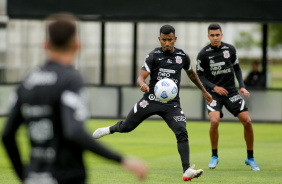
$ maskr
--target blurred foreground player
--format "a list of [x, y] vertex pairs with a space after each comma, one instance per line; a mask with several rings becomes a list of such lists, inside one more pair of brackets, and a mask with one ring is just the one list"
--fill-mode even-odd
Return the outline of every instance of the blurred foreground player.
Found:
[[[86, 174], [82, 156], [83, 150], [88, 150], [101, 156], [119, 163], [127, 169], [135, 173], [139, 179], [144, 179], [147, 170], [145, 165], [141, 160], [130, 158], [125, 158], [118, 154], [106, 148], [94, 140], [83, 128], [83, 123], [88, 117], [88, 111], [85, 100], [85, 90], [82, 78], [78, 72], [72, 66], [73, 62], [80, 45], [77, 39], [76, 16], [68, 14], [57, 14], [49, 17], [47, 24], [47, 38], [45, 43], [48, 59], [44, 65], [32, 71], [24, 80], [17, 89], [14, 98], [10, 114], [3, 132], [2, 139], [17, 174], [24, 184], [85, 184]], [[15, 135], [16, 131], [22, 123], [26, 124], [31, 145], [30, 158], [30, 164], [24, 168], [17, 145], [15, 141]]]
[[252, 170], [259, 171], [260, 169], [257, 165], [254, 159], [253, 154], [254, 132], [253, 134], [252, 122], [244, 99], [239, 94], [235, 86], [234, 73], [239, 83], [239, 91], [246, 99], [250, 94], [245, 88], [239, 63], [234, 46], [221, 41], [223, 34], [219, 24], [210, 24], [208, 28], [208, 37], [210, 41], [210, 44], [204, 47], [199, 53], [197, 59], [197, 73], [201, 81], [207, 90], [213, 97], [213, 102], [207, 105], [207, 109], [209, 114], [211, 124], [210, 129], [210, 137], [212, 149], [212, 157], [208, 167], [214, 169], [217, 165], [219, 161], [218, 156], [218, 143], [219, 135], [218, 128], [220, 120], [223, 116], [222, 110], [223, 106], [236, 117], [240, 120], [244, 127], [244, 135], [247, 147], [247, 157], [244, 162], [251, 167]]
[[[209, 104], [212, 100], [211, 95], [205, 90], [193, 69], [192, 69], [189, 56], [182, 50], [174, 47], [177, 38], [175, 35], [175, 29], [170, 25], [165, 25], [160, 28], [160, 36], [158, 37], [161, 47], [156, 48], [147, 55], [145, 59], [144, 64], [140, 71], [137, 81], [141, 91], [145, 92], [140, 101], [136, 103], [129, 113], [125, 121], [120, 121], [111, 127], [99, 128], [93, 134], [93, 138], [99, 138], [108, 134], [117, 132], [124, 133], [130, 132], [146, 119], [153, 115], [158, 115], [162, 117], [174, 133], [177, 140], [177, 146], [181, 159], [183, 171], [183, 180], [187, 181], [199, 177], [203, 173], [203, 169], [194, 170], [194, 166], [190, 167], [190, 155], [188, 137], [186, 126], [186, 118], [180, 105], [179, 90], [177, 96], [172, 100], [168, 102], [164, 102], [155, 97], [154, 92], [155, 83], [164, 78], [170, 78], [175, 82], [179, 89], [181, 78], [181, 71], [184, 70], [189, 78], [202, 92]], [[150, 74], [150, 83], [147, 85], [145, 80]]]

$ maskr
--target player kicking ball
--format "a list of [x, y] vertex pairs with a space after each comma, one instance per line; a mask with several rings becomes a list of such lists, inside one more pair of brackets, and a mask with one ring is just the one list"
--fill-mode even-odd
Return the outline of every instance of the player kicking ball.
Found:
[[[203, 95], [210, 104], [212, 100], [211, 96], [202, 85], [197, 75], [192, 69], [189, 56], [182, 50], [174, 47], [174, 44], [178, 38], [175, 35], [175, 29], [170, 25], [165, 25], [160, 28], [160, 37], [158, 37], [161, 47], [156, 48], [147, 55], [138, 77], [137, 82], [140, 87], [140, 89], [144, 94], [142, 99], [136, 103], [129, 113], [125, 121], [120, 121], [111, 127], [99, 128], [93, 133], [93, 137], [96, 139], [100, 138], [106, 135], [112, 134], [116, 132], [125, 133], [132, 131], [147, 118], [153, 115], [158, 115], [162, 117], [174, 133], [176, 137], [177, 141], [178, 152], [179, 152], [181, 159], [183, 171], [183, 180], [188, 181], [194, 178], [200, 177], [205, 172], [201, 169], [195, 170], [194, 166], [190, 167], [188, 135], [186, 128], [186, 118], [180, 105], [179, 98], [179, 89], [175, 98], [168, 102], [164, 102], [155, 97], [154, 90], [155, 84], [160, 80], [164, 78], [172, 79], [176, 83], [178, 90], [180, 84], [182, 68], [190, 79], [203, 93]], [[145, 80], [150, 74], [150, 82], [148, 86], [145, 81]]]

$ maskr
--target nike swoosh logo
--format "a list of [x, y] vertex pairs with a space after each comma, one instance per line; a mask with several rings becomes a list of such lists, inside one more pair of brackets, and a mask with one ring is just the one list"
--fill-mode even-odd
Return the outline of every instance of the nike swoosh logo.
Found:
[[157, 60], [162, 60], [166, 58], [160, 58]]
[[215, 56], [210, 56], [209, 59], [211, 59]]

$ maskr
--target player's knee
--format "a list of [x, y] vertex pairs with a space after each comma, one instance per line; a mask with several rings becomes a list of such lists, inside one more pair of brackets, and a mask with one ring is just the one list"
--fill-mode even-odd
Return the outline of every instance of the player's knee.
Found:
[[217, 118], [212, 118], [210, 119], [211, 125], [211, 129], [217, 129], [219, 125], [219, 119]]
[[243, 120], [245, 121], [242, 122], [245, 127], [252, 127], [252, 122], [250, 118], [249, 117]]
[[187, 131], [185, 132], [183, 132], [179, 134], [176, 134], [177, 142], [184, 142], [188, 141], [188, 136]]

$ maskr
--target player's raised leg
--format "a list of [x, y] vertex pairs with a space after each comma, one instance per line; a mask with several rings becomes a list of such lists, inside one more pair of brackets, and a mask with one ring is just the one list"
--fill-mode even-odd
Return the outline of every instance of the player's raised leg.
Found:
[[96, 139], [103, 137], [103, 136], [111, 134], [116, 132], [125, 133], [129, 132], [133, 130], [143, 121], [151, 115], [151, 113], [147, 113], [152, 109], [154, 109], [154, 107], [150, 107], [153, 105], [149, 104], [148, 103], [147, 108], [141, 107], [140, 108], [140, 104], [141, 100], [143, 103], [144, 99], [142, 99], [137, 103], [136, 103], [129, 113], [125, 121], [118, 121], [115, 125], [108, 127], [99, 128], [95, 130], [92, 136]]
[[251, 166], [251, 169], [255, 171], [259, 171], [260, 169], [256, 163], [254, 159], [253, 152], [254, 135], [252, 126], [252, 122], [250, 117], [248, 111], [245, 111], [240, 113], [239, 112], [238, 117], [239, 119], [242, 123], [244, 127], [244, 135], [247, 147], [247, 156], [245, 160], [245, 162], [246, 164]]

